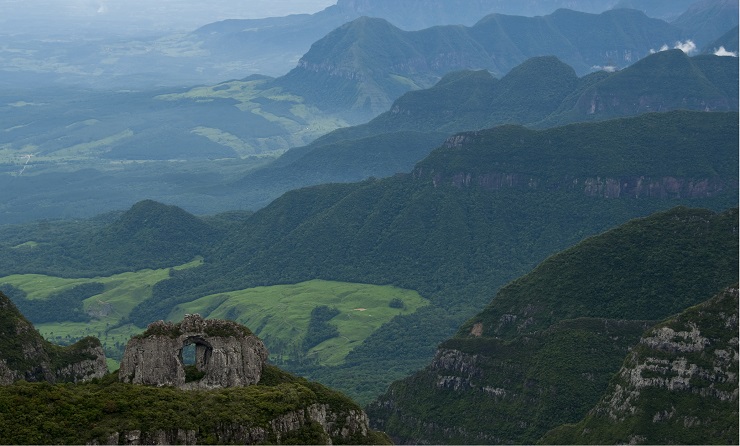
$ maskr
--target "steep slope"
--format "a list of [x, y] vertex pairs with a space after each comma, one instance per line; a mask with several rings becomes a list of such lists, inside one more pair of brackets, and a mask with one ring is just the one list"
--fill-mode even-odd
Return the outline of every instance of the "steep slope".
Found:
[[675, 444], [679, 443], [732, 444], [738, 442], [738, 346], [737, 342], [738, 320], [738, 287], [734, 286], [726, 289], [716, 296], [673, 317], [652, 328], [642, 336], [610, 383], [608, 392], [579, 424], [562, 426], [547, 433], [540, 441], [546, 444], [606, 444], [619, 443], [642, 444]]
[[[429, 359], [437, 343], [489, 301], [492, 291], [525, 272], [548, 255], [634, 217], [681, 204], [724, 209], [737, 203], [737, 113], [672, 112], [597, 123], [573, 125], [539, 132], [512, 125], [454, 136], [417, 166], [412, 174], [352, 184], [323, 185], [289, 192], [248, 219], [214, 251], [205, 265], [157, 284], [153, 297], [134, 309], [131, 321], [140, 326], [166, 316], [175, 305], [206, 295], [262, 285], [293, 283], [316, 279], [392, 285], [417, 291], [432, 303], [412, 315], [396, 318], [348, 354], [341, 384], [346, 386], [357, 369], [370, 376], [361, 384], [366, 396], [381, 389], [389, 376], [399, 376]], [[326, 368], [316, 375], [328, 379]]]
[[102, 377], [107, 371], [105, 356], [100, 341], [94, 338], [85, 338], [74, 344], [66, 347], [56, 346], [43, 339], [35, 328], [18, 310], [8, 297], [0, 291], [0, 386], [10, 385], [16, 381], [23, 380], [30, 382], [80, 382]]
[[682, 50], [669, 50], [656, 53], [637, 62], [626, 69], [618, 71], [578, 92], [563, 102], [561, 107], [536, 126], [547, 126], [593, 119], [603, 119], [647, 112], [683, 109], [710, 111], [720, 111], [737, 110], [738, 106], [737, 94], [738, 64], [734, 58], [711, 56], [688, 57]]
[[425, 370], [391, 385], [388, 392], [371, 405], [368, 412], [378, 427], [402, 442], [532, 443], [552, 427], [581, 419], [606, 390], [610, 378], [619, 368], [629, 348], [639, 340], [641, 333], [655, 321], [669, 316], [718, 292], [737, 278], [738, 242], [736, 231], [737, 209], [718, 214], [703, 210], [677, 208], [672, 210], [629, 222], [604, 234], [587, 239], [574, 247], [549, 258], [527, 275], [512, 282], [500, 290], [485, 310], [465, 323], [454, 338], [441, 344], [433, 361]]

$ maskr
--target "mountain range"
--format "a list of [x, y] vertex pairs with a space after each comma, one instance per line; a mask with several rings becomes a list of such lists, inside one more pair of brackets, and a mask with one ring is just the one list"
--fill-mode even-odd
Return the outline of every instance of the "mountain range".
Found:
[[499, 80], [485, 70], [456, 72], [447, 75], [431, 88], [407, 93], [395, 101], [389, 110], [365, 124], [339, 129], [323, 136], [306, 146], [292, 149], [273, 162], [257, 169], [235, 182], [246, 202], [266, 204], [291, 189], [324, 183], [360, 181], [369, 177], [384, 177], [408, 171], [446, 137], [460, 131], [480, 129], [508, 123], [523, 124], [537, 129], [581, 121], [600, 120], [649, 112], [679, 109], [729, 111], [738, 109], [738, 63], [731, 57], [701, 56], [689, 57], [679, 49], [655, 53], [621, 71], [595, 73], [578, 78], [572, 68], [553, 57], [532, 58], [516, 67]]
[[[447, 72], [465, 69], [485, 69], [499, 77], [531, 57], [545, 55], [556, 56], [582, 74], [593, 71], [595, 67], [612, 66], [620, 68], [635, 62], [666, 44], [672, 44], [681, 39], [681, 30], [657, 19], [652, 19], [637, 11], [624, 9], [608, 11], [597, 15], [561, 9], [547, 16], [529, 18], [494, 14], [485, 17], [471, 27], [452, 26], [436, 27], [414, 32], [402, 31], [383, 19], [361, 18], [340, 27], [312, 45], [293, 70], [276, 80], [276, 84], [305, 98], [325, 110], [352, 109], [362, 116], [371, 117], [387, 109], [394, 99], [409, 90], [429, 87]], [[326, 89], [330, 84], [332, 88], [331, 95]]]
[[[538, 130], [509, 125], [454, 135], [406, 174], [356, 183], [321, 185], [289, 192], [254, 214], [197, 219], [175, 208], [151, 202], [140, 203], [127, 213], [96, 222], [11, 228], [0, 252], [0, 275], [37, 273], [59, 277], [106, 277], [111, 286], [122, 280], [110, 275], [142, 268], [172, 268], [123, 301], [107, 330], [143, 328], [151, 321], [170, 318], [199, 298], [202, 315], [228, 313], [230, 320], [248, 316], [248, 307], [230, 307], [229, 293], [265, 286], [296, 284], [317, 279], [334, 282], [388, 285], [417, 292], [427, 303], [391, 317], [359, 342], [346, 346], [346, 356], [331, 365], [316, 362], [286, 363], [286, 367], [342, 390], [366, 403], [379, 394], [389, 383], [423, 366], [433, 354], [436, 346], [491, 299], [491, 292], [522, 274], [553, 253], [630, 219], [681, 204], [722, 210], [737, 204], [737, 113], [676, 111]], [[21, 288], [35, 282], [19, 277], [10, 282]], [[199, 254], [203, 262], [178, 267]], [[178, 252], [169, 252], [165, 239], [180, 247]], [[282, 349], [268, 340], [268, 348], [278, 355]], [[96, 309], [103, 305], [94, 298], [85, 304]]]
[[[15, 87], [0, 90], [0, 183], [2, 216], [34, 220], [60, 209], [77, 219], [0, 224], [0, 431], [0, 443], [251, 443], [385, 443], [388, 435], [399, 443], [656, 443], [737, 441], [738, 199], [738, 67], [737, 48], [737, 2], [723, 0], [685, 1], [652, 0], [641, 5], [671, 23], [628, 8], [633, 0], [587, 0], [575, 2], [594, 13], [561, 8], [531, 17], [502, 14], [504, 6], [528, 13], [570, 2], [341, 0], [320, 14], [212, 24], [190, 35], [106, 47], [107, 61], [94, 73], [73, 70], [63, 54], [78, 47], [57, 41], [57, 68], [72, 75], [53, 86], [20, 88], [24, 68], [2, 81]], [[175, 327], [216, 323], [227, 318], [228, 333], [249, 334], [257, 344], [265, 379], [247, 388], [190, 392], [128, 384], [141, 370], [125, 345], [129, 339], [185, 342], [171, 351], [172, 372], [199, 388], [212, 345]], [[192, 79], [188, 63], [207, 59], [202, 76], [245, 69], [233, 51], [249, 54], [254, 46], [287, 57], [291, 42], [356, 13], [313, 44], [288, 74], [276, 78], [260, 75], [195, 87], [95, 91], [80, 87], [90, 75], [129, 85], [150, 85], [158, 69], [182, 68], [172, 79]], [[172, 51], [162, 65], [134, 80], [106, 74], [107, 67], [157, 61], [157, 51]], [[409, 30], [374, 14], [399, 14]], [[43, 69], [23, 82], [50, 81]], [[26, 41], [20, 54], [32, 54], [34, 44]], [[481, 18], [484, 8], [500, 9]]]

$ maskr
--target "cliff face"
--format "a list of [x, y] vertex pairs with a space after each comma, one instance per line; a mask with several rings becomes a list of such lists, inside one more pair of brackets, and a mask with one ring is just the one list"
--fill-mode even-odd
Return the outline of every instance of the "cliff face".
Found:
[[[268, 352], [263, 342], [244, 327], [231, 321], [205, 320], [198, 315], [187, 315], [179, 325], [161, 321], [150, 324], [146, 332], [131, 339], [127, 345], [121, 364], [119, 375], [123, 382], [161, 386], [174, 386], [187, 389], [203, 389], [248, 386], [259, 382]], [[195, 343], [195, 359], [191, 376], [187, 374], [183, 356], [183, 347]]]
[[51, 383], [62, 382], [79, 382], [102, 377], [107, 371], [105, 356], [100, 342], [94, 338], [86, 338], [72, 345], [65, 347], [56, 346], [46, 341], [6, 296], [0, 293], [0, 385], [9, 385], [19, 380], [33, 382], [46, 381]]
[[738, 443], [738, 289], [735, 285], [706, 302], [691, 308], [649, 330], [627, 357], [622, 367], [613, 379], [606, 394], [582, 422], [558, 428], [548, 433], [542, 440], [546, 443], [607, 443], [654, 444], [677, 443]]

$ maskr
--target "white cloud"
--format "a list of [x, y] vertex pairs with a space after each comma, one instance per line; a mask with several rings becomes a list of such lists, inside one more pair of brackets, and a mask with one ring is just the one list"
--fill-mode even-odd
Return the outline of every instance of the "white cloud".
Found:
[[684, 53], [689, 54], [695, 52], [697, 48], [695, 43], [691, 40], [687, 40], [686, 42], [676, 42], [676, 46], [673, 48], [682, 50]]
[[723, 56], [738, 57], [738, 52], [727, 51], [724, 47], [725, 46], [720, 46], [719, 49], [714, 50], [714, 55], [719, 56]]
[[[677, 41], [672, 49], [680, 49], [685, 53], [690, 55], [697, 50], [696, 44], [692, 40], [688, 40], [684, 42]], [[653, 54], [657, 52], [667, 51], [667, 50], [671, 49], [666, 43], [658, 50], [651, 49], [649, 53]]]
[[617, 71], [617, 67], [612, 65], [598, 66], [600, 65], [595, 65], [591, 67], [592, 70], [597, 71], [604, 71], [610, 73], [616, 72]]

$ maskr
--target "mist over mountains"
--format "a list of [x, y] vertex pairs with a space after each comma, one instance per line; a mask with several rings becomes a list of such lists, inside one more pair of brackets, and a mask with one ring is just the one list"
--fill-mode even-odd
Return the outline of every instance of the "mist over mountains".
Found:
[[[0, 332], [0, 400], [0, 442], [140, 443], [370, 443], [467, 444], [736, 442], [737, 433], [738, 134], [737, 3], [725, 0], [443, 1], [341, 0], [318, 13], [210, 23], [188, 33], [89, 38], [88, 29], [59, 39], [17, 34], [0, 39], [0, 242]], [[264, 380], [241, 389], [211, 389], [210, 360], [233, 330], [184, 333], [180, 320], [217, 321], [259, 338]], [[131, 363], [146, 361], [144, 349], [135, 361], [125, 345], [151, 337], [168, 346], [169, 372], [200, 392], [132, 384]], [[86, 361], [96, 363], [85, 384], [58, 384], [77, 377]], [[46, 422], [23, 425], [29, 415]]]

